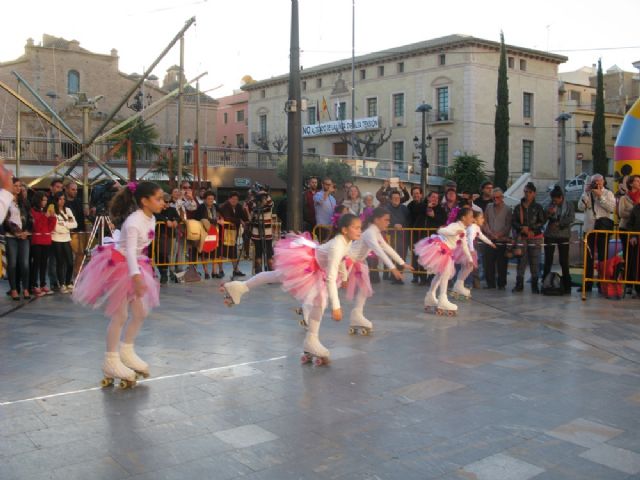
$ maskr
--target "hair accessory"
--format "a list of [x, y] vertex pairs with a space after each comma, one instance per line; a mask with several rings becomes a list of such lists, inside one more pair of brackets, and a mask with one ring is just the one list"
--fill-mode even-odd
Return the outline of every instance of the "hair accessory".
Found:
[[128, 182], [127, 185], [127, 187], [132, 194], [135, 194], [137, 187], [137, 183], [135, 182]]

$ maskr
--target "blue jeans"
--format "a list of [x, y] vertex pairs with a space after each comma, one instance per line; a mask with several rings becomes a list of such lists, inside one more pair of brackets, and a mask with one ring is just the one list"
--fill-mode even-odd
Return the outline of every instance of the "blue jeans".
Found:
[[30, 288], [29, 266], [30, 244], [30, 240], [6, 236], [6, 247], [7, 267], [10, 289], [19, 291]]

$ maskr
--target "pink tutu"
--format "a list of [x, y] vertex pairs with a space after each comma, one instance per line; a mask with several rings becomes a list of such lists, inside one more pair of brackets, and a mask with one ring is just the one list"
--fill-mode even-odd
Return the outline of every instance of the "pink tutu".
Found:
[[[111, 245], [98, 247], [93, 251], [91, 260], [81, 272], [76, 282], [72, 297], [74, 302], [97, 309], [101, 307], [106, 303], [105, 314], [110, 317], [120, 309], [123, 303], [129, 303], [135, 296], [135, 292], [132, 278], [129, 274], [128, 265], [123, 254]], [[147, 287], [146, 291], [141, 299], [146, 314], [159, 304], [159, 285], [148, 257], [139, 257], [138, 260], [143, 280]]]
[[425, 268], [428, 273], [438, 274], [442, 274], [446, 272], [452, 272], [454, 267], [453, 257], [453, 253], [449, 247], [442, 240], [439, 236], [435, 235], [423, 239], [415, 244], [414, 251], [418, 258], [418, 263]]
[[317, 242], [311, 240], [309, 234], [300, 235], [290, 234], [285, 238], [277, 242], [274, 248], [274, 262], [275, 270], [281, 275], [282, 283], [282, 289], [290, 294], [303, 305], [311, 305], [326, 308], [328, 297], [326, 285], [326, 272], [320, 268], [315, 256], [315, 250], [318, 246]]
[[349, 272], [346, 295], [347, 299], [351, 301], [355, 295], [356, 288], [368, 298], [373, 295], [373, 291], [370, 280], [369, 273], [369, 269], [366, 260], [361, 262], [353, 262], [348, 257], [346, 260]]
[[[468, 263], [468, 260], [463, 248], [459, 246], [453, 251], [453, 259], [454, 263], [464, 265]], [[473, 268], [478, 268], [477, 254], [475, 250], [471, 252]]]

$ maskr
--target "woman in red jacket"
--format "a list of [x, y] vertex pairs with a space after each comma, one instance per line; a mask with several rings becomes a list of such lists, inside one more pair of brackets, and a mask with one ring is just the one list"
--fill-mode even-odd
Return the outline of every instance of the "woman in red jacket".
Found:
[[31, 212], [33, 219], [33, 233], [31, 239], [31, 257], [30, 282], [32, 290], [37, 297], [54, 294], [46, 285], [46, 279], [48, 260], [51, 254], [52, 237], [51, 234], [55, 227], [57, 219], [52, 209], [47, 209], [47, 204], [48, 200], [46, 196], [43, 192], [36, 192], [34, 196]]

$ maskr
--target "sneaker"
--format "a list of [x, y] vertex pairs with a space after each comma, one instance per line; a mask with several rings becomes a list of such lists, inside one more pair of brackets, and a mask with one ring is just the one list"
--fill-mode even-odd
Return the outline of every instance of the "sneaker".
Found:
[[67, 288], [65, 285], [62, 285], [59, 289], [59, 293], [64, 294], [68, 293]]
[[[211, 276], [209, 273], [205, 273], [204, 275], [204, 279], [207, 280], [208, 280], [212, 277]], [[214, 275], [215, 277], [215, 274]]]
[[73, 291], [73, 286], [71, 283], [70, 285], [66, 285], [67, 294], [68, 293], [72, 293]]
[[52, 295], [55, 293], [49, 289], [49, 288], [45, 286], [41, 289], [44, 295]]
[[234, 271], [233, 272], [233, 276], [238, 277], [243, 277], [247, 275], [238, 270]]

